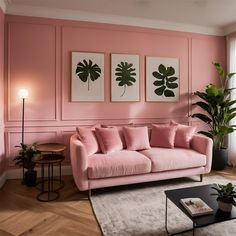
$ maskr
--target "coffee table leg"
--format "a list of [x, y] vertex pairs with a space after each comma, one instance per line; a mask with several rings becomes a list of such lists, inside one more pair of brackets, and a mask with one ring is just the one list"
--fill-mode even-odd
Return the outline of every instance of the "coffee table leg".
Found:
[[168, 217], [167, 214], [168, 216], [168, 212], [167, 208], [168, 210], [167, 203], [168, 199], [166, 195], [166, 197], [165, 211], [165, 228], [168, 235], [170, 235], [170, 234], [168, 230]]
[[175, 233], [173, 233], [173, 234], [168, 231], [168, 199], [166, 195], [165, 213], [165, 228], [168, 235], [176, 235], [191, 231], [192, 231], [192, 235], [194, 236], [195, 230], [195, 225], [193, 221], [193, 228], [188, 230], [183, 231]]

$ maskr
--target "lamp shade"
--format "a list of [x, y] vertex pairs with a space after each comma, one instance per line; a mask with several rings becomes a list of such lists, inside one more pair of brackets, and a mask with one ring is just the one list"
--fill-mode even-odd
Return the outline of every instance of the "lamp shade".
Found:
[[23, 99], [28, 97], [28, 90], [26, 89], [20, 89], [18, 95], [19, 93], [19, 97]]

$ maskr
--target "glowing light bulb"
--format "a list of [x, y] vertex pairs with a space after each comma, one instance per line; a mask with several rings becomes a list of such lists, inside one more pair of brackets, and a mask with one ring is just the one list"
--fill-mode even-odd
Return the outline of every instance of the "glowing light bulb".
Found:
[[19, 97], [23, 99], [27, 98], [29, 93], [28, 94], [28, 90], [26, 89], [20, 89], [19, 92]]

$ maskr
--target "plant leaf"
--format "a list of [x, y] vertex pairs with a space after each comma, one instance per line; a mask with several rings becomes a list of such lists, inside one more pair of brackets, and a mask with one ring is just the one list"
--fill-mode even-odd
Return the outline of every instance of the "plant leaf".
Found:
[[158, 68], [159, 72], [162, 74], [166, 74], [166, 67], [162, 64], [160, 64]]
[[154, 91], [158, 96], [162, 96], [164, 91], [166, 87], [167, 86], [164, 86], [160, 87], [154, 90], [156, 91]]
[[164, 95], [167, 97], [175, 97], [175, 95], [173, 91], [167, 89], [164, 91]]
[[167, 82], [166, 85], [169, 89], [173, 89], [178, 88], [178, 84], [176, 83], [171, 83]]
[[193, 118], [197, 118], [208, 124], [212, 122], [212, 119], [207, 116], [204, 114], [198, 113], [196, 113], [191, 116]]

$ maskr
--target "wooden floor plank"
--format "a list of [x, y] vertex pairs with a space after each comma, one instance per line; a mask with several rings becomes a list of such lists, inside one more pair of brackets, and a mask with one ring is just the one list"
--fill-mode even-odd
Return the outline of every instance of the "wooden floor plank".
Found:
[[[22, 185], [20, 180], [8, 180], [7, 182], [0, 191], [0, 236], [50, 236], [88, 236], [100, 236], [101, 234], [100, 229], [92, 210], [91, 205], [87, 197], [87, 192], [80, 192], [75, 185], [72, 176], [63, 177], [65, 182], [65, 187], [60, 190], [60, 198], [55, 201], [46, 203], [37, 201], [36, 197], [39, 191], [37, 188], [33, 187], [30, 188]], [[236, 180], [236, 169], [230, 168], [225, 169], [227, 170], [211, 172], [210, 175], [220, 175], [225, 177], [230, 180]]]

